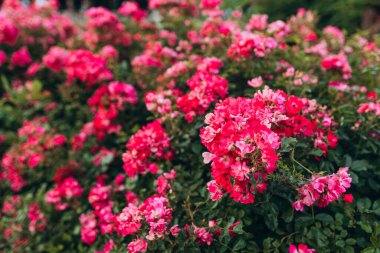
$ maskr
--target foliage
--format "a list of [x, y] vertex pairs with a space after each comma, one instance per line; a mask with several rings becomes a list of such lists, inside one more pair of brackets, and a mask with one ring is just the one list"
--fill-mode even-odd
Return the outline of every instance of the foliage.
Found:
[[0, 252], [196, 252], [376, 252], [380, 250], [380, 165], [379, 38], [369, 39], [365, 30], [347, 37], [339, 28], [328, 25], [319, 30], [315, 13], [302, 9], [284, 21], [263, 15], [252, 15], [228, 8], [228, 1], [208, 0], [197, 1], [150, 0], [148, 12], [128, 1], [115, 13], [103, 8], [92, 8], [87, 11], [85, 23], [77, 24], [58, 12], [55, 5], [25, 7], [17, 1], [4, 1], [0, 14], [0, 64], [1, 78], [0, 123], [1, 181]]

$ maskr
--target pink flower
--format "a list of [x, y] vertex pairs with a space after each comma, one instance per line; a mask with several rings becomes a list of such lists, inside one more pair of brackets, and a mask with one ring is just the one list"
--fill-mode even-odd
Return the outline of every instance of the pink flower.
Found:
[[141, 226], [141, 222], [140, 222], [142, 218], [141, 214], [137, 207], [133, 204], [128, 204], [128, 206], [124, 208], [120, 214], [115, 217], [115, 222], [116, 232], [120, 235], [124, 236], [133, 234], [137, 232], [140, 228]]
[[200, 8], [205, 9], [213, 9], [219, 6], [222, 2], [222, 0], [201, 0], [200, 7]]
[[262, 78], [260, 77], [256, 77], [258, 78], [254, 78], [249, 81], [248, 80], [248, 85], [252, 87], [257, 88], [261, 86], [262, 86], [263, 82]]
[[298, 200], [293, 203], [292, 206], [295, 210], [300, 211], [304, 210], [304, 206], [312, 206], [315, 202], [318, 207], [324, 207], [336, 200], [351, 186], [351, 182], [352, 180], [348, 173], [348, 168], [340, 168], [337, 173], [331, 175], [323, 176], [317, 175], [313, 175], [309, 183], [303, 185], [298, 189], [299, 195]]
[[111, 79], [113, 76], [110, 70], [107, 68], [106, 61], [103, 57], [94, 55], [93, 53], [87, 50], [80, 49], [69, 52], [66, 62], [65, 71], [67, 75], [69, 80], [73, 80], [78, 79], [86, 83], [90, 88], [94, 83], [102, 81]]
[[178, 225], [175, 225], [170, 228], [170, 232], [174, 237], [178, 236], [179, 232], [181, 232], [181, 230]]
[[41, 155], [43, 154], [35, 154], [33, 155], [29, 158], [28, 165], [30, 168], [33, 168], [39, 165], [41, 161], [43, 156]]
[[362, 114], [366, 113], [367, 114], [373, 113], [377, 116], [380, 116], [380, 100], [379, 100], [375, 102], [363, 103], [360, 104], [358, 110], [357, 108], [357, 113]]
[[213, 240], [213, 239], [212, 235], [208, 232], [207, 232], [206, 228], [198, 228], [194, 226], [194, 234], [197, 239], [198, 239], [198, 244], [200, 245], [202, 245], [206, 244], [210, 246], [212, 244]]
[[95, 253], [110, 253], [114, 247], [115, 245], [114, 241], [111, 238], [104, 246], [104, 250], [102, 251], [95, 251]]
[[328, 131], [327, 138], [329, 145], [332, 148], [336, 148], [338, 140], [338, 138], [335, 134], [330, 131]]
[[322, 69], [325, 70], [336, 70], [342, 73], [344, 79], [350, 79], [352, 70], [350, 65], [349, 65], [347, 57], [345, 54], [342, 53], [338, 55], [329, 55], [322, 59], [321, 64]]
[[262, 14], [256, 14], [252, 15], [247, 25], [246, 24], [246, 29], [247, 31], [256, 30], [262, 31], [263, 30], [267, 27], [268, 15]]
[[85, 243], [89, 245], [93, 245], [96, 240], [98, 234], [98, 230], [96, 229], [97, 223], [95, 216], [92, 214], [83, 214], [80, 216], [81, 230], [81, 240]]
[[59, 71], [65, 67], [67, 58], [68, 56], [68, 51], [60, 47], [56, 46], [50, 48], [46, 55], [43, 56], [43, 63], [49, 68], [54, 71]]
[[0, 135], [0, 144], [2, 144], [6, 139], [5, 135], [1, 134]]
[[128, 244], [128, 249], [129, 253], [133, 253], [144, 252], [147, 250], [147, 242], [145, 240], [138, 238], [137, 239], [133, 241]]
[[25, 67], [31, 63], [32, 61], [32, 60], [27, 47], [22, 47], [22, 48], [12, 54], [11, 59], [11, 64], [15, 65], [13, 66]]
[[147, 12], [144, 10], [140, 9], [138, 3], [134, 2], [124, 2], [118, 10], [117, 12], [121, 15], [127, 16], [131, 16], [134, 20], [139, 21], [140, 21], [146, 17], [147, 16]]
[[119, 115], [119, 112], [127, 108], [128, 105], [135, 104], [137, 101], [137, 93], [132, 85], [116, 81], [110, 83], [107, 85], [103, 85], [98, 88], [88, 100], [91, 110], [94, 114], [93, 120], [83, 127], [82, 130], [84, 136], [89, 135], [95, 135], [98, 140], [103, 139], [107, 134], [118, 133], [121, 129], [121, 125], [115, 122]]
[[177, 91], [175, 90], [162, 90], [157, 91], [148, 91], [145, 95], [145, 103], [148, 110], [154, 113], [158, 113], [164, 119], [168, 117], [175, 117], [176, 113], [172, 111], [172, 101], [176, 96]]
[[0, 67], [7, 61], [7, 57], [4, 51], [0, 50]]
[[235, 178], [240, 181], [243, 181], [249, 178], [250, 169], [246, 164], [245, 162], [237, 161], [231, 165], [231, 175]]
[[315, 253], [316, 251], [316, 250], [308, 248], [308, 246], [304, 244], [299, 244], [298, 247], [292, 244], [290, 244], [289, 249], [289, 253]]
[[127, 190], [126, 194], [125, 195], [127, 201], [127, 205], [131, 204], [138, 205], [139, 201], [139, 199], [137, 195], [131, 191]]
[[297, 211], [302, 211], [304, 210], [304, 206], [302, 202], [300, 201], [302, 200], [297, 200], [299, 201], [295, 201], [292, 205], [293, 209], [295, 209]]
[[56, 146], [60, 146], [64, 145], [64, 144], [66, 141], [67, 140], [65, 136], [60, 134], [55, 136], [54, 137], [52, 140], [53, 145]]
[[14, 45], [17, 39], [19, 33], [19, 29], [17, 25], [11, 20], [7, 18], [2, 15], [1, 17], [0, 15], [0, 43], [6, 43], [10, 45]]
[[77, 198], [81, 196], [83, 190], [77, 180], [76, 181], [73, 177], [69, 177], [65, 179], [62, 182], [59, 187], [62, 194], [66, 199]]
[[260, 58], [265, 57], [265, 55], [277, 46], [277, 45], [273, 38], [267, 38], [262, 35], [256, 34], [249, 32], [244, 31], [235, 35], [235, 41], [228, 50], [228, 54], [229, 58], [235, 59], [236, 61], [240, 61], [246, 58], [250, 58], [254, 55], [256, 57]]
[[[211, 163], [212, 176], [214, 180], [207, 184], [212, 200], [219, 200], [223, 193], [228, 193], [236, 201], [247, 204], [254, 201], [254, 194], [263, 192], [266, 188], [266, 176], [274, 172], [279, 155], [277, 151], [280, 147], [282, 137], [293, 137], [305, 136], [313, 138], [315, 146], [321, 149], [326, 154], [328, 150], [328, 143], [333, 149], [336, 145], [337, 139], [331, 129], [335, 124], [330, 112], [320, 106], [316, 106], [314, 101], [294, 96], [287, 96], [284, 92], [271, 90], [266, 86], [263, 90], [255, 93], [253, 99], [243, 98], [228, 98], [216, 104], [214, 111], [206, 115], [205, 120], [206, 126], [201, 129], [200, 133], [201, 141], [208, 151], [203, 153], [204, 163]], [[326, 118], [330, 118], [330, 124], [319, 127], [319, 122]], [[316, 201], [314, 199], [304, 199], [307, 203]], [[301, 210], [302, 206], [297, 202], [297, 209]]]
[[195, 116], [200, 114], [201, 115], [205, 113], [210, 104], [220, 98], [224, 98], [228, 92], [228, 84], [227, 80], [218, 76], [210, 74], [206, 72], [202, 72], [198, 71], [196, 74], [187, 81], [187, 86], [189, 86], [191, 90], [190, 92], [178, 98], [176, 102], [180, 110], [185, 113], [185, 118], [188, 122], [192, 122]]
[[213, 159], [213, 158], [217, 157], [215, 155], [209, 152], [206, 152], [202, 153], [202, 155], [204, 160], [202, 161], [206, 164], [210, 163]]
[[35, 75], [40, 69], [41, 67], [41, 63], [37, 62], [35, 62], [31, 64], [27, 69], [25, 74], [27, 77], [31, 77]]
[[285, 104], [287, 112], [288, 113], [292, 115], [298, 114], [300, 112], [304, 105], [302, 101], [298, 97], [294, 96], [290, 96], [286, 102]]
[[281, 41], [282, 40], [289, 34], [290, 34], [290, 28], [288, 24], [281, 20], [278, 20], [273, 22], [268, 25], [268, 32], [274, 34], [274, 36], [277, 41]]
[[345, 41], [345, 37], [343, 33], [339, 28], [329, 25], [323, 29], [323, 34], [328, 37], [330, 37], [338, 41], [340, 45], [344, 45]]
[[212, 74], [217, 74], [219, 73], [219, 69], [223, 66], [223, 62], [219, 59], [215, 57], [206, 57], [208, 58], [204, 58], [197, 67], [197, 70], [200, 71], [206, 72]]
[[38, 231], [43, 231], [46, 226], [47, 222], [46, 217], [45, 219], [44, 213], [40, 211], [39, 206], [35, 203], [33, 203], [29, 205], [28, 209], [28, 213], [27, 215], [30, 223], [29, 224], [29, 230], [31, 233], [35, 233], [36, 229]]
[[79, 198], [81, 195], [83, 190], [79, 183], [72, 177], [68, 177], [63, 180], [58, 182], [57, 183], [56, 187], [46, 193], [45, 198], [46, 202], [49, 203], [54, 204], [56, 210], [60, 211], [64, 210], [69, 206], [68, 203], [64, 202], [64, 199], [67, 200], [74, 198]]
[[213, 180], [207, 183], [207, 188], [210, 193], [210, 197], [212, 201], [218, 200], [223, 197], [223, 193], [220, 186], [217, 184], [215, 180]]
[[158, 167], [156, 163], [150, 161], [151, 156], [157, 159], [161, 159], [170, 160], [172, 154], [169, 150], [170, 146], [170, 140], [164, 129], [158, 120], [153, 122], [145, 126], [134, 135], [131, 137], [126, 146], [128, 148], [127, 152], [123, 154], [122, 158], [124, 163], [123, 167], [126, 173], [130, 177], [134, 177], [138, 174], [145, 174], [148, 170], [152, 173], [158, 173]]
[[96, 209], [99, 209], [108, 204], [110, 197], [111, 186], [106, 186], [99, 184], [98, 184], [92, 188], [91, 189], [89, 193], [88, 200], [91, 205]]
[[166, 192], [170, 187], [170, 186], [167, 179], [162, 175], [160, 175], [157, 180], [157, 193], [160, 194], [165, 194]]
[[118, 55], [118, 51], [112, 46], [111, 45], [107, 45], [103, 47], [100, 52], [100, 56], [104, 57], [105, 59], [112, 58], [116, 57]]
[[91, 27], [99, 27], [104, 25], [111, 24], [116, 21], [117, 22], [118, 20], [115, 14], [113, 13], [109, 10], [105, 8], [101, 7], [92, 7], [86, 11], [85, 15], [89, 20], [88, 26]]

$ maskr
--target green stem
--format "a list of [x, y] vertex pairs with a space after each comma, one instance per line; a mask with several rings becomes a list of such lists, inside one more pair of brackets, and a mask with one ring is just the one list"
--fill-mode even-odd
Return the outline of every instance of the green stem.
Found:
[[297, 161], [298, 160], [293, 159], [294, 162], [302, 168], [311, 174], [314, 174], [312, 171], [307, 168]]
[[292, 161], [308, 172], [313, 175], [314, 174], [311, 170], [307, 168], [299, 162], [294, 158], [294, 148], [291, 152], [290, 157]]

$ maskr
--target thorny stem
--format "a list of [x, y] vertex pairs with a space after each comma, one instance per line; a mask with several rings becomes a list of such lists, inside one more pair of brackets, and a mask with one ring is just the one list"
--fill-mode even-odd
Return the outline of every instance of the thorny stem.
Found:
[[189, 196], [184, 204], [185, 209], [188, 210], [188, 211], [191, 221], [194, 221], [193, 212], [192, 212], [189, 200]]
[[291, 152], [290, 157], [292, 161], [308, 172], [313, 175], [314, 174], [311, 170], [307, 168], [299, 162], [294, 158], [294, 150], [295, 150], [294, 148]]

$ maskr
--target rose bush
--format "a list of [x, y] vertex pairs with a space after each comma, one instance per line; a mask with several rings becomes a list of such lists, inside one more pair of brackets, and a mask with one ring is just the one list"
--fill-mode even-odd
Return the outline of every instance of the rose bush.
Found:
[[26, 7], [16, 0], [5, 0], [0, 11], [0, 57], [1, 85], [0, 119], [1, 185], [0, 252], [307, 252], [377, 252], [380, 248], [380, 141], [380, 102], [379, 97], [380, 70], [379, 37], [369, 38], [365, 31], [348, 36], [337, 27], [329, 26], [321, 30], [316, 29], [317, 16], [312, 11], [301, 9], [287, 20], [271, 21], [265, 13], [247, 17], [238, 10], [232, 12], [222, 11], [222, 0], [149, 0], [149, 11], [141, 10], [136, 2], [125, 2], [116, 13], [98, 6], [87, 11], [84, 20], [74, 22], [56, 10], [57, 4]]

